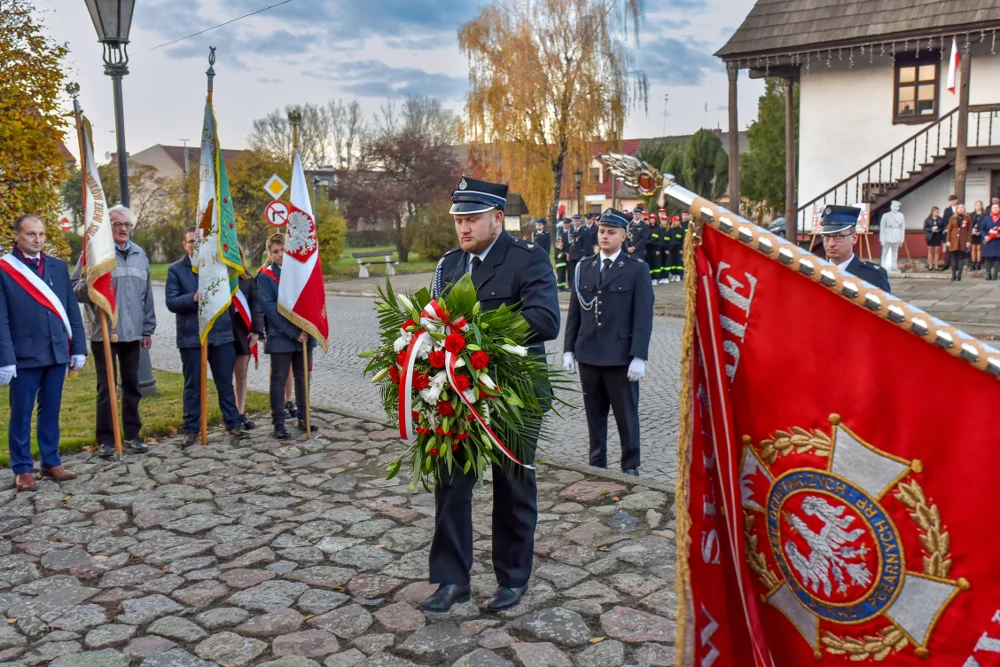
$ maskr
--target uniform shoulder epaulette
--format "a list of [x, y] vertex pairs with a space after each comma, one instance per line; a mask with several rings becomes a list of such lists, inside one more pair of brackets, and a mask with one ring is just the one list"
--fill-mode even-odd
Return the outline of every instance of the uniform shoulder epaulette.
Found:
[[444, 253], [444, 254], [441, 259], [461, 250], [460, 246], [451, 249]]
[[867, 268], [873, 269], [879, 272], [887, 275], [887, 271], [881, 266], [872, 262], [864, 261], [866, 260], [861, 260], [861, 264]]
[[541, 246], [533, 241], [527, 241], [523, 239], [514, 237], [512, 239], [512, 245], [516, 247], [520, 248], [524, 250], [531, 251], [541, 250]]

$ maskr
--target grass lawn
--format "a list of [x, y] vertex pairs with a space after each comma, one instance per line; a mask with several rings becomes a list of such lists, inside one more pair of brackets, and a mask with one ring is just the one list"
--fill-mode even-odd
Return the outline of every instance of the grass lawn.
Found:
[[169, 263], [164, 263], [160, 264], [150, 264], [150, 271], [151, 279], [155, 281], [166, 281], [168, 270], [171, 264]]
[[[96, 446], [95, 429], [96, 378], [93, 358], [89, 358], [82, 372], [68, 375], [64, 388], [60, 424], [61, 428], [60, 451], [64, 454], [79, 452], [86, 447]], [[176, 434], [183, 421], [183, 379], [181, 374], [154, 370], [157, 381], [157, 394], [144, 397], [140, 404], [140, 414], [143, 422], [142, 435], [144, 439], [168, 437]], [[9, 465], [8, 437], [9, 403], [9, 391], [3, 391], [0, 400], [0, 465]], [[265, 392], [248, 391], [247, 402], [247, 414], [257, 414], [269, 411], [269, 398]], [[213, 381], [208, 381], [208, 400], [210, 429], [222, 421]], [[34, 457], [38, 459], [34, 422], [32, 432], [32, 449]]]

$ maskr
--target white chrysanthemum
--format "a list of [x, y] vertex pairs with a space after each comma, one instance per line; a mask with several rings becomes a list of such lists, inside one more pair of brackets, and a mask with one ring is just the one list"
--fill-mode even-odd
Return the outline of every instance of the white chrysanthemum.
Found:
[[416, 351], [417, 358], [427, 360], [433, 347], [431, 338], [425, 336], [422, 340]]
[[394, 343], [394, 350], [397, 354], [409, 345], [413, 337], [411, 333], [406, 332], [396, 339]]

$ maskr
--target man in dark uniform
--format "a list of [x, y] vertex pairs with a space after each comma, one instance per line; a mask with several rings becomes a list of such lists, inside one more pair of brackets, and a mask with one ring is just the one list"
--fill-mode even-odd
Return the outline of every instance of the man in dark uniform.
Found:
[[686, 232], [690, 223], [692, 218], [690, 213], [687, 209], [683, 209], [681, 213], [681, 225], [682, 229]]
[[651, 233], [650, 226], [640, 218], [633, 218], [628, 225], [628, 231], [626, 245], [627, 252], [634, 258], [641, 261], [646, 261], [647, 244]]
[[[557, 287], [548, 255], [536, 244], [511, 237], [503, 230], [504, 212], [508, 187], [463, 177], [454, 192], [452, 208], [460, 247], [446, 253], [439, 263], [435, 275], [433, 290], [435, 298], [469, 272], [483, 309], [489, 310], [520, 303], [520, 312], [532, 331], [528, 353], [544, 357], [544, 342], [557, 338], [560, 321]], [[532, 568], [535, 526], [537, 521], [536, 484], [534, 470], [519, 470], [513, 474], [494, 464], [493, 469], [492, 559], [499, 587], [486, 604], [491, 611], [501, 610], [517, 604], [526, 590]], [[464, 474], [458, 466], [453, 476], [435, 488], [435, 530], [430, 552], [430, 581], [439, 585], [437, 591], [421, 604], [425, 610], [446, 612], [455, 603], [467, 601], [470, 595], [470, 571], [473, 565], [472, 495], [477, 479], [474, 474]], [[528, 463], [533, 461], [534, 451], [524, 452]], [[549, 395], [550, 388], [535, 389]]]
[[862, 209], [847, 206], [831, 205], [825, 208], [821, 233], [824, 247], [828, 261], [835, 264], [842, 270], [854, 275], [887, 292], [891, 291], [887, 273], [881, 266], [859, 259], [854, 253], [853, 248], [858, 238], [856, 234], [856, 223]]
[[567, 234], [569, 241], [567, 248], [568, 264], [568, 272], [569, 278], [571, 281], [577, 264], [584, 256], [584, 248], [586, 240], [586, 231], [582, 224], [582, 217], [578, 215], [574, 215], [572, 221], [572, 225], [569, 229]]
[[579, 367], [590, 440], [590, 465], [607, 468], [607, 424], [609, 406], [613, 409], [622, 447], [621, 468], [625, 474], [637, 475], [640, 462], [639, 419], [638, 413], [639, 381], [644, 375], [644, 362], [647, 357], [653, 317], [653, 290], [648, 266], [621, 251], [626, 235], [627, 221], [623, 213], [610, 208], [600, 217], [599, 254], [580, 263], [576, 275], [571, 279], [572, 291], [564, 345], [564, 369], [572, 373]]
[[533, 234], [532, 238], [533, 242], [541, 247], [547, 255], [551, 255], [551, 238], [549, 234], [545, 229], [545, 220], [541, 219], [536, 219], [536, 230]]
[[586, 215], [586, 223], [584, 227], [586, 231], [587, 235], [585, 242], [584, 253], [584, 257], [590, 257], [597, 253], [598, 239], [598, 227], [592, 214]]
[[62, 467], [59, 452], [59, 422], [63, 386], [67, 371], [79, 371], [86, 362], [87, 340], [82, 318], [65, 263], [42, 253], [46, 238], [44, 222], [36, 215], [23, 215], [15, 220], [13, 226], [15, 245], [13, 251], [0, 259], [0, 385], [10, 385], [9, 402], [8, 442], [11, 466], [15, 475], [15, 488], [21, 491], [34, 491], [38, 488], [32, 473], [34, 466], [31, 450], [31, 425], [33, 409], [37, 401], [37, 440], [41, 458], [41, 475], [59, 481], [72, 480], [78, 476]]

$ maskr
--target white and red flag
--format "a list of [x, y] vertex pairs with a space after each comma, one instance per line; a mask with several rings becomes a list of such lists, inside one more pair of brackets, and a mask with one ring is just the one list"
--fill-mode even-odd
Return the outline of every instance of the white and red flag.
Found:
[[82, 160], [84, 168], [83, 174], [85, 190], [84, 205], [85, 233], [81, 275], [86, 277], [90, 301], [107, 314], [112, 329], [117, 323], [116, 303], [112, 275], [117, 265], [112, 229], [107, 203], [94, 157], [89, 121], [80, 113], [78, 101], [74, 100], [77, 115], [80, 119], [78, 130], [81, 134], [83, 153]]
[[956, 92], [958, 73], [960, 62], [960, 56], [957, 44], [957, 39], [953, 37], [949, 62], [949, 66], [947, 84], [948, 91], [955, 95]]
[[295, 325], [316, 339], [325, 352], [329, 331], [323, 278], [315, 220], [309, 196], [309, 191], [300, 157], [296, 152], [294, 160], [284, 254], [278, 293], [278, 311]]

